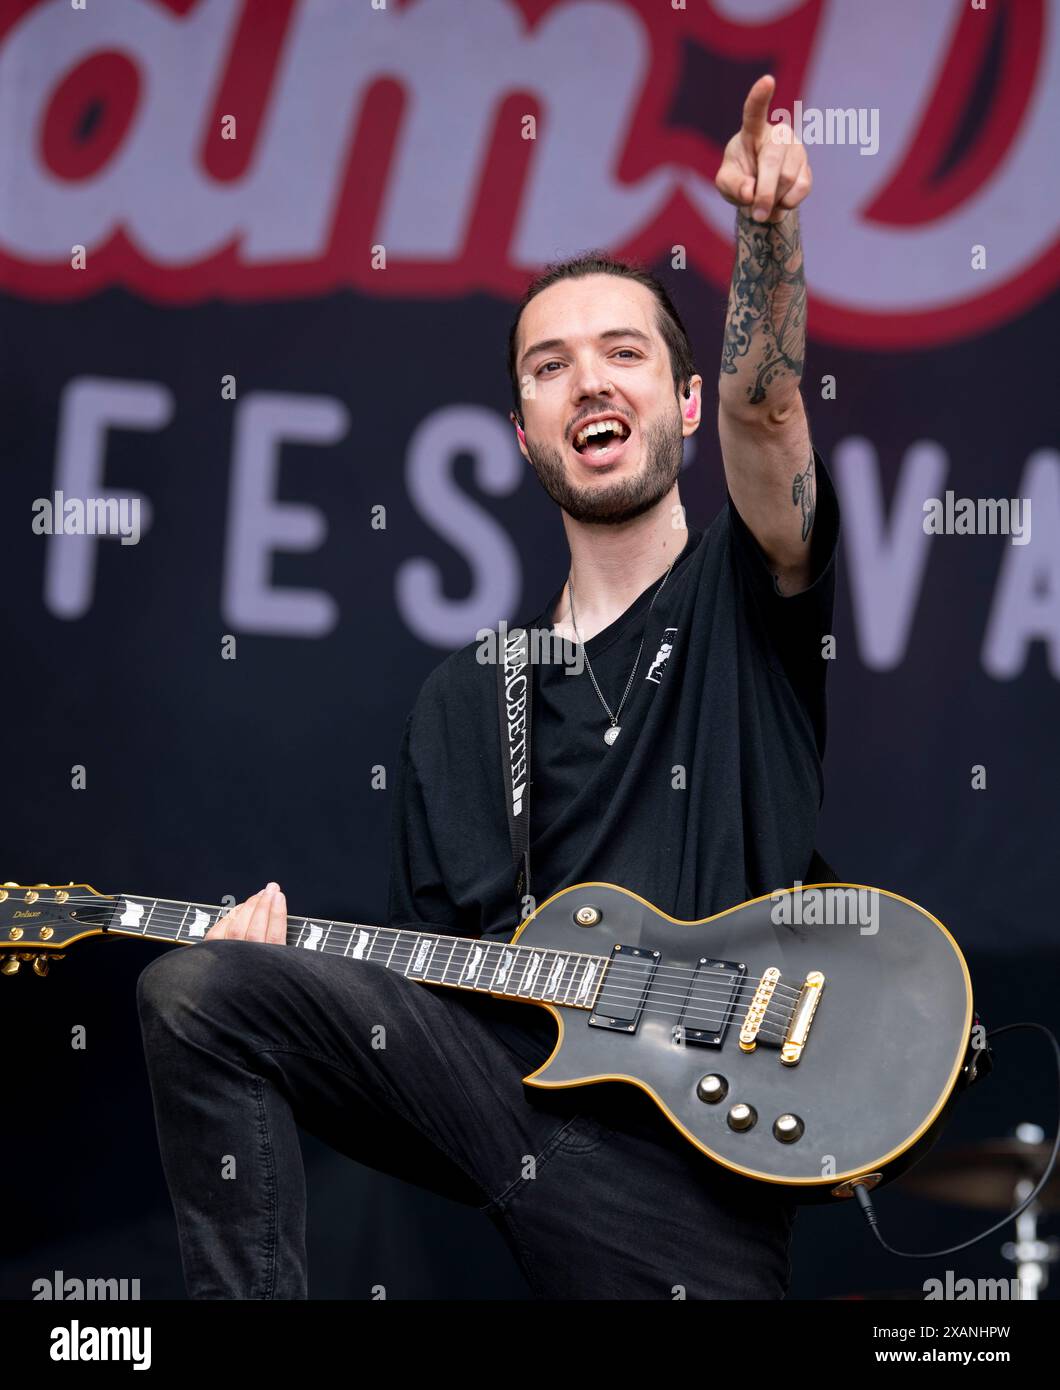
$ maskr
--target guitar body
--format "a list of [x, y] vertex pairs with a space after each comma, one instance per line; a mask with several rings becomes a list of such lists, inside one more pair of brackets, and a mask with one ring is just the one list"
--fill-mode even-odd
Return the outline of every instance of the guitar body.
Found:
[[[696, 923], [673, 920], [627, 889], [593, 882], [565, 889], [544, 903], [512, 939], [518, 944], [607, 955], [618, 945], [660, 955], [632, 1031], [625, 1015], [633, 1014], [640, 988], [617, 998], [619, 1027], [593, 1026], [586, 1010], [543, 1004], [557, 1019], [559, 1034], [553, 1055], [524, 1081], [532, 1087], [562, 1089], [607, 1081], [624, 1081], [645, 1090], [674, 1126], [710, 1158], [745, 1177], [783, 1185], [796, 1202], [819, 1202], [850, 1196], [849, 1179], [879, 1174], [870, 1187], [899, 1175], [933, 1144], [952, 1100], [974, 1075], [970, 1037], [973, 1001], [968, 968], [952, 936], [935, 918], [909, 900], [882, 890], [868, 890], [879, 904], [877, 925], [776, 924], [777, 901], [792, 903], [791, 891], [752, 901]], [[670, 986], [703, 961], [745, 964], [752, 985], [773, 965], [790, 986], [818, 970], [825, 980], [801, 1056], [795, 1065], [782, 1065], [779, 1046], [761, 1042], [751, 1051], [740, 1050], [739, 1025], [751, 991], [736, 989], [733, 1017], [720, 1043], [694, 1042], [680, 1032], [683, 998]], [[781, 1141], [772, 1131], [775, 1119], [792, 1114], [805, 1126], [796, 1141]], [[752, 1105], [757, 1117], [749, 1129], [735, 1130], [727, 1120], [733, 1104]], [[701, 1099], [696, 1086], [707, 1075], [722, 1077], [727, 1089], [722, 1099]], [[593, 925], [578, 925], [574, 915], [585, 906], [600, 913]]]

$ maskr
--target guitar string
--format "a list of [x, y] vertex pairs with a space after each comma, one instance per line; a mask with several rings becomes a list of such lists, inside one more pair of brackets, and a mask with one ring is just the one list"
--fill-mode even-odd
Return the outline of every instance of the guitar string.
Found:
[[[652, 974], [651, 983], [656, 998], [671, 1000], [676, 1004], [689, 998], [690, 986], [697, 986], [691, 996], [691, 1003], [716, 1001], [729, 1005], [753, 998], [760, 988], [757, 981], [736, 983], [739, 977], [721, 972], [697, 973], [692, 971], [681, 972], [676, 966], [672, 972], [678, 979], [670, 982], [658, 969]], [[607, 979], [619, 998], [635, 999], [644, 993], [644, 974], [618, 960], [610, 961], [606, 957], [559, 951], [569, 959], [608, 964]], [[419, 947], [419, 943], [395, 942], [386, 966], [414, 981], [442, 984], [457, 983], [418, 974], [408, 975], [407, 969]], [[192, 944], [211, 938], [201, 937], [164, 936], [161, 930], [154, 934], [155, 925], [153, 921], [146, 933], [129, 927], [113, 929], [116, 935], [164, 940]], [[316, 948], [290, 941], [285, 944], [292, 948], [310, 950], [318, 954], [328, 954], [355, 961], [363, 959], [375, 964], [384, 963], [369, 956], [350, 956], [347, 949], [329, 941], [324, 947]], [[793, 997], [786, 1001], [775, 999], [776, 992], [774, 988], [772, 1002], [794, 1006], [802, 991], [788, 990]], [[540, 958], [555, 948], [528, 948]], [[547, 966], [538, 979], [547, 979], [553, 966]], [[720, 989], [709, 987], [714, 980], [725, 983], [725, 987]], [[678, 992], [659, 987], [678, 983]], [[442, 936], [436, 940], [467, 940]], [[445, 963], [448, 970], [451, 959]]]
[[[675, 1004], [686, 999], [691, 985], [699, 985], [693, 995], [693, 1002], [716, 1000], [730, 1007], [742, 998], [753, 999], [760, 986], [756, 980], [746, 981], [734, 975], [719, 971], [699, 971], [686, 967], [670, 967], [668, 972], [662, 968], [655, 968], [651, 981], [657, 997], [673, 1000]], [[541, 958], [549, 951], [579, 960], [608, 964], [607, 975], [621, 998], [624, 979], [631, 981], [624, 994], [632, 1000], [644, 993], [644, 975], [634, 967], [620, 960], [588, 953], [564, 951], [560, 948], [526, 946], [526, 950]], [[437, 941], [459, 941], [476, 939], [423, 933], [418, 941], [394, 941], [387, 968], [392, 968], [396, 960], [401, 968], [395, 971], [417, 981], [424, 977], [406, 975], [407, 967], [422, 944], [422, 937]], [[149, 938], [157, 927], [160, 939], [194, 944], [206, 937], [180, 937], [180, 923], [151, 919], [146, 932], [129, 927], [115, 929], [115, 935]], [[354, 936], [351, 932], [344, 948], [330, 940], [316, 953], [335, 955], [354, 960], [362, 958], [348, 955], [348, 947]], [[790, 1000], [776, 1000], [779, 985], [773, 991], [771, 1004], [789, 1003], [794, 1007], [802, 990], [786, 987]], [[410, 929], [366, 927], [356, 930], [397, 932]], [[669, 984], [676, 985], [681, 992], [677, 993], [657, 987]], [[288, 931], [300, 935], [304, 928], [288, 924]], [[514, 951], [518, 949], [502, 942], [488, 942]], [[164, 928], [172, 929], [174, 936], [161, 935]], [[300, 949], [311, 949], [293, 942], [287, 944]], [[342, 937], [344, 929], [336, 929], [333, 936]], [[713, 989], [709, 986], [722, 982], [725, 988]], [[551, 972], [546, 968], [544, 978]], [[433, 983], [446, 983], [439, 979]]]
[[[686, 992], [668, 996], [665, 991], [654, 991], [651, 998], [659, 1002], [669, 997], [675, 1001], [669, 1008], [654, 1008], [640, 1003], [645, 991], [617, 988], [612, 993], [616, 1003], [628, 1002], [637, 1004], [639, 1016], [654, 1014], [671, 1019], [679, 1012], [683, 1012], [689, 1002], [694, 1006], [701, 1006], [697, 1011], [702, 1017], [704, 1030], [710, 1030], [709, 1019], [716, 1017], [720, 1023], [738, 1001], [724, 998], [729, 1007], [723, 1012], [719, 1006], [704, 1002], [706, 996], [697, 994], [689, 1001]], [[766, 1005], [760, 1024], [758, 1035], [762, 1040], [779, 1043], [785, 1041], [787, 1031], [795, 1012], [794, 1005], [786, 1009], [781, 1002]], [[503, 990], [488, 990], [481, 987], [470, 989], [469, 992], [517, 1002], [555, 1005], [589, 1013], [598, 1011], [599, 1000], [592, 1010], [566, 1001], [544, 999]], [[407, 976], [399, 969], [394, 971], [412, 983], [442, 986], [444, 982], [419, 976]], [[331, 955], [343, 959], [352, 959], [336, 947], [328, 946], [311, 952], [318, 955]], [[459, 990], [460, 986], [453, 981], [443, 987]], [[122, 931], [120, 935], [133, 937], [140, 934]], [[685, 1028], [699, 1025], [685, 1024]], [[780, 1015], [776, 1019], [770, 1015]], [[411, 951], [408, 960], [412, 958]]]
[[[611, 984], [611, 996], [616, 1003], [627, 1002], [637, 1005], [639, 1013], [655, 1013], [671, 1018], [675, 1012], [684, 1013], [690, 1006], [701, 1014], [705, 1021], [713, 1016], [721, 1020], [742, 1002], [739, 998], [740, 993], [753, 998], [758, 986], [747, 985], [740, 990], [727, 989], [718, 993], [702, 989], [691, 994], [686, 988], [677, 994], [653, 987], [651, 998], [656, 1002], [673, 1001], [669, 1008], [643, 1007], [640, 1002], [645, 996], [643, 980], [638, 975], [635, 987], [624, 987], [616, 972]], [[442, 979], [431, 980], [428, 976], [407, 975], [401, 965], [407, 967], [418, 947], [417, 943], [401, 943], [401, 951], [392, 953], [389, 967], [414, 983], [446, 985]], [[559, 1007], [580, 1007], [568, 1001], [544, 998], [509, 990], [491, 991], [480, 987], [470, 992], [486, 993], [515, 1002], [551, 1003]], [[771, 998], [762, 1013], [759, 1036], [767, 1036], [764, 1026], [770, 1021], [770, 1015], [778, 1015], [786, 1029], [794, 1015], [794, 1003], [787, 1001], [790, 1007], [785, 1007], [785, 1002]], [[354, 960], [338, 947], [329, 944], [315, 952]], [[127, 929], [114, 933], [123, 937], [151, 939], [139, 932]], [[607, 958], [576, 953], [579, 959], [593, 959], [599, 962]], [[461, 941], [469, 938], [444, 937], [433, 939]], [[155, 938], [155, 939], [180, 941], [180, 936]], [[186, 944], [195, 944], [201, 938], [185, 938]], [[461, 988], [456, 982], [449, 982], [447, 988]], [[395, 959], [400, 963], [397, 968], [392, 965]], [[531, 948], [538, 952], [549, 948], [539, 948]], [[394, 932], [399, 929], [383, 928]], [[614, 962], [612, 972], [619, 963]]]
[[[554, 952], [586, 960], [590, 959], [609, 964], [613, 973], [619, 974], [624, 968], [636, 973], [636, 967], [619, 959], [569, 948], [506, 942], [500, 940], [459, 936], [411, 927], [378, 927], [366, 924], [329, 923], [321, 919], [300, 919], [288, 913], [287, 932], [301, 933], [311, 926], [328, 933], [330, 937], [347, 936], [346, 948], [358, 932], [383, 932], [404, 933], [421, 938], [444, 941], [472, 941], [484, 943], [484, 947], [499, 946], [515, 951], [525, 950], [539, 954]], [[216, 905], [145, 899], [146, 903], [176, 902], [174, 909], [163, 908], [161, 913], [150, 912], [150, 922], [144, 925], [149, 931], [157, 926], [171, 928], [176, 935], [170, 939], [181, 940], [180, 933], [190, 908], [200, 908], [210, 917], [220, 910]], [[701, 981], [729, 981], [738, 978], [728, 972], [687, 966], [655, 966], [654, 980], [672, 975], [674, 983], [686, 983], [696, 977]], [[72, 898], [67, 901], [99, 907], [116, 906], [109, 901], [94, 898]], [[778, 981], [774, 992], [782, 990], [797, 999], [802, 989]], [[411, 953], [418, 949], [419, 942], [402, 943], [401, 949]], [[740, 989], [754, 993], [759, 988], [757, 982], [741, 984]], [[144, 935], [130, 925], [119, 934]], [[196, 941], [205, 938], [188, 936], [187, 940]], [[179, 908], [183, 910], [175, 915], [165, 916]], [[306, 924], [298, 927], [299, 920]]]

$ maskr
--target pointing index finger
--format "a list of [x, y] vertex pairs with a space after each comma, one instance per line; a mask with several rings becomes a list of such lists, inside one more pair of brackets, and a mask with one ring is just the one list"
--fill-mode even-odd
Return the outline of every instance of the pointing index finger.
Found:
[[745, 101], [743, 112], [743, 131], [757, 142], [767, 130], [768, 121], [769, 103], [775, 87], [775, 80], [769, 73], [759, 78], [752, 86]]

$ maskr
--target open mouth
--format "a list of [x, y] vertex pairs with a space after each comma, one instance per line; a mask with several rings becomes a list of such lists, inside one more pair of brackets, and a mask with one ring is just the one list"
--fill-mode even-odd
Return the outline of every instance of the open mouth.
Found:
[[631, 430], [622, 420], [612, 419], [590, 425], [576, 433], [572, 441], [572, 447], [583, 458], [591, 462], [609, 461], [617, 456], [631, 436]]

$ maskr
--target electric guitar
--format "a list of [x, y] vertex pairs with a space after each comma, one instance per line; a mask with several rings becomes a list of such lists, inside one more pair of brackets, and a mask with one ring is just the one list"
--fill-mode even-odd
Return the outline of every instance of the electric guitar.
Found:
[[[820, 884], [784, 889], [692, 923], [672, 918], [628, 889], [593, 881], [555, 893], [521, 924], [510, 942], [450, 935], [426, 929], [370, 926], [287, 916], [287, 946], [394, 971], [419, 984], [473, 991], [548, 1009], [559, 1033], [550, 1058], [523, 1080], [529, 1086], [562, 1089], [606, 1081], [623, 1081], [645, 1090], [673, 1126], [710, 1159], [745, 1177], [782, 1186], [792, 1201], [813, 1203], [852, 1197], [856, 1182], [871, 1188], [893, 1179], [921, 1158], [938, 1136], [956, 1096], [991, 1064], [974, 1019], [971, 980], [963, 955], [947, 929], [921, 906], [886, 890], [847, 884]], [[194, 945], [228, 908], [121, 894], [105, 896], [87, 885], [7, 885], [0, 889], [0, 973], [13, 975], [26, 963], [39, 976], [76, 941], [99, 935]]]

